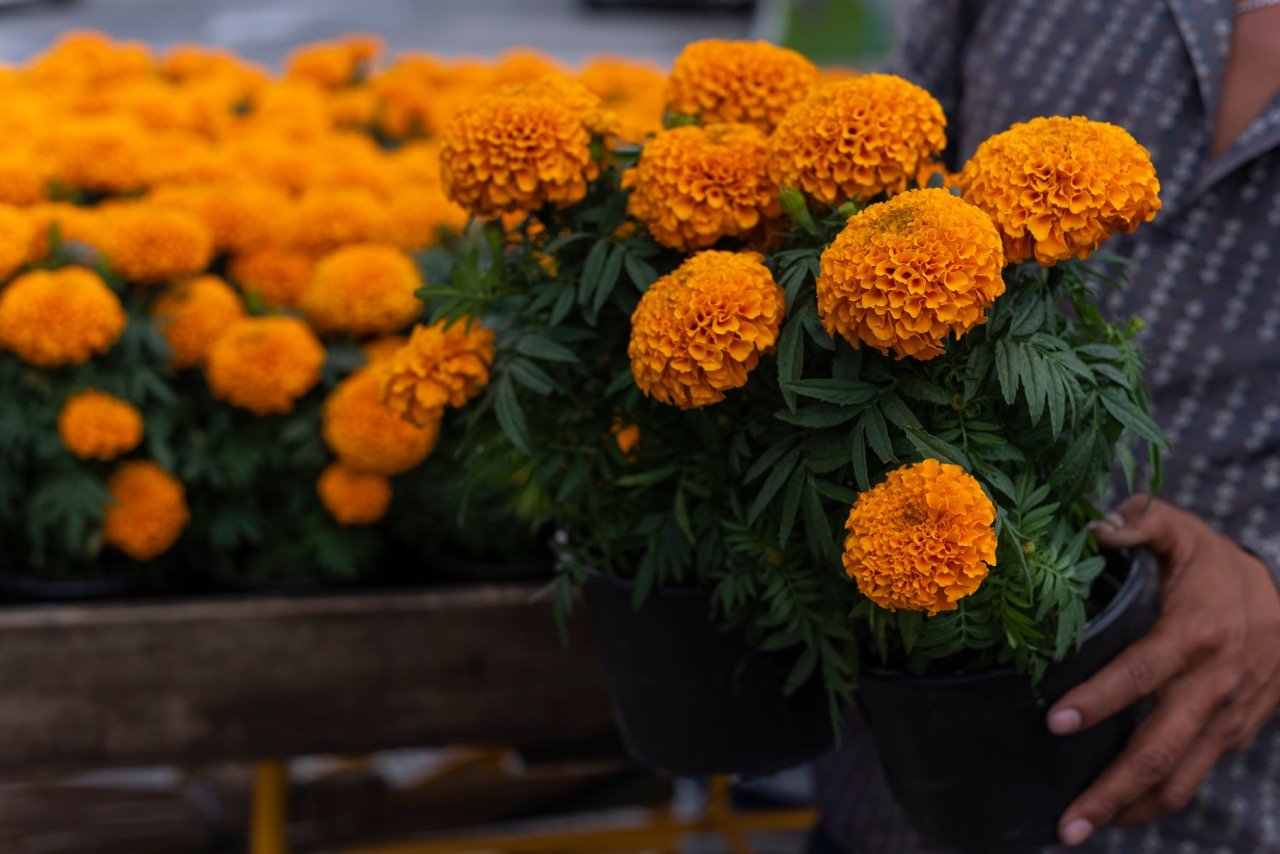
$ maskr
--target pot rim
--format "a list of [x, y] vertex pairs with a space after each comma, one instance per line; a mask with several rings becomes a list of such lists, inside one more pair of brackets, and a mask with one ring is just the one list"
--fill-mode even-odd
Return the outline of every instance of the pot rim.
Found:
[[[1137, 598], [1145, 580], [1146, 566], [1153, 558], [1147, 550], [1139, 548], [1117, 550], [1113, 553], [1128, 559], [1131, 570], [1104, 609], [1087, 622], [1082, 643], [1095, 637], [1113, 624], [1130, 604]], [[974, 672], [937, 676], [909, 674], [902, 671], [879, 667], [864, 666], [859, 668], [859, 679], [868, 677], [874, 680], [884, 682], [892, 681], [901, 684], [928, 684], [932, 686], [942, 686], [975, 683], [1006, 678], [1017, 673], [1014, 667], [1007, 665]]]

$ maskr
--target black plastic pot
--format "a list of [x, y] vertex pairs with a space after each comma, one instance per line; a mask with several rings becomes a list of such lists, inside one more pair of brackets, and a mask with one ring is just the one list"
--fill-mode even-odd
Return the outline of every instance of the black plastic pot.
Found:
[[765, 653], [749, 648], [739, 634], [720, 630], [712, 623], [710, 592], [700, 589], [663, 589], [652, 591], [638, 611], [632, 604], [633, 585], [597, 574], [586, 583], [584, 592], [595, 626], [616, 719], [624, 745], [633, 758], [651, 768], [679, 777], [714, 774], [763, 775], [805, 762], [822, 752], [834, 738], [825, 693], [818, 679], [812, 679], [789, 698], [783, 695], [783, 684], [795, 659], [793, 653]]
[[1089, 622], [1082, 647], [1076, 655], [1051, 668], [1037, 687], [1009, 668], [951, 677], [913, 677], [886, 671], [863, 669], [856, 697], [892, 791], [913, 826], [924, 835], [962, 851], [987, 852], [1029, 851], [1056, 841], [1056, 826], [1064, 809], [1120, 752], [1145, 709], [1134, 709], [1072, 736], [1055, 736], [1045, 728], [1046, 710], [1072, 687], [1084, 681], [1152, 627], [1158, 612], [1154, 561], [1144, 552], [1131, 561], [1114, 559], [1093, 590], [1114, 590], [1110, 602]]

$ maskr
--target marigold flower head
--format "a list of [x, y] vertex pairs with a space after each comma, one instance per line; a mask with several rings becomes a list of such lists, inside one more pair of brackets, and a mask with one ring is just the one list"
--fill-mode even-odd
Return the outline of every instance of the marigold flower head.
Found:
[[67, 186], [99, 193], [125, 193], [137, 190], [146, 184], [150, 152], [146, 134], [135, 122], [119, 117], [67, 119], [59, 125], [57, 134], [51, 138], [54, 176], [58, 182]]
[[381, 39], [371, 35], [351, 35], [336, 41], [313, 43], [297, 49], [288, 56], [285, 63], [285, 73], [288, 78], [308, 81], [327, 88], [336, 88], [358, 81], [366, 75], [370, 65], [382, 49]]
[[388, 240], [403, 250], [412, 252], [435, 245], [440, 241], [442, 230], [456, 234], [461, 233], [466, 224], [468, 216], [465, 210], [451, 201], [438, 188], [425, 188], [406, 186], [399, 189], [392, 195], [386, 206]]
[[390, 411], [414, 424], [422, 425], [438, 420], [444, 406], [462, 407], [488, 383], [490, 369], [494, 360], [494, 332], [476, 321], [458, 321], [451, 324], [443, 320], [431, 325], [415, 327], [407, 344], [392, 357], [382, 381], [381, 398]]
[[829, 84], [817, 90], [809, 99], [790, 108], [770, 139], [770, 170], [779, 186], [798, 188], [809, 196], [832, 206], [850, 199], [864, 201], [884, 192], [901, 193], [925, 165], [946, 146], [946, 120], [940, 105], [926, 90], [902, 78], [884, 74], [871, 74]]
[[0, 285], [31, 258], [36, 241], [35, 228], [29, 218], [20, 209], [0, 203]]
[[602, 57], [587, 63], [577, 75], [577, 80], [600, 99], [603, 106], [617, 117], [617, 134], [621, 139], [631, 142], [641, 142], [662, 128], [665, 109], [664, 90], [667, 76], [655, 66], [645, 63], [610, 57]]
[[70, 31], [61, 36], [55, 44], [32, 62], [27, 71], [28, 79], [39, 85], [77, 85], [85, 88], [148, 75], [154, 71], [154, 62], [147, 47], [139, 42], [116, 42], [99, 32], [89, 31]]
[[580, 201], [586, 194], [588, 182], [597, 178], [600, 169], [591, 152], [592, 125], [597, 119], [598, 101], [582, 88], [580, 102], [567, 101], [559, 85], [530, 85], [499, 88], [458, 112], [445, 128], [440, 141], [441, 176], [447, 196], [478, 216], [493, 217], [506, 213], [536, 210], [547, 204], [566, 207]]
[[646, 225], [655, 240], [667, 247], [686, 251], [710, 247], [723, 237], [742, 237], [754, 231], [765, 219], [779, 217], [778, 189], [769, 176], [766, 137], [750, 125], [726, 124], [707, 127], [687, 126], [662, 131], [645, 145], [637, 166], [623, 174], [623, 186], [632, 189], [627, 212]]
[[0, 152], [0, 204], [27, 206], [46, 199], [49, 170], [44, 160], [32, 152], [16, 149]]
[[394, 247], [370, 243], [346, 246], [325, 257], [317, 264], [312, 281], [304, 291], [298, 304], [313, 326], [323, 333], [347, 333], [355, 335], [387, 334], [408, 326], [422, 312], [422, 304], [415, 294], [423, 283], [411, 258]]
[[237, 293], [217, 276], [205, 275], [175, 285], [155, 300], [151, 307], [151, 314], [156, 318], [158, 329], [171, 346], [173, 367], [180, 369], [203, 366], [211, 346], [231, 324], [245, 316], [245, 309]]
[[389, 335], [378, 338], [371, 339], [361, 344], [360, 349], [370, 364], [385, 362], [389, 362], [399, 350], [407, 344], [409, 339], [404, 335]]
[[96, 247], [102, 245], [100, 215], [97, 208], [87, 208], [61, 202], [45, 202], [23, 209], [33, 230], [30, 258], [41, 259], [48, 255], [51, 249], [51, 232], [56, 228], [61, 243], [77, 242]]
[[288, 229], [290, 199], [284, 191], [263, 182], [234, 181], [212, 183], [195, 186], [165, 186], [150, 194], [148, 198], [159, 205], [189, 212], [202, 221], [212, 234], [216, 252], [246, 252], [272, 245], [288, 239], [291, 233]]
[[64, 446], [78, 458], [109, 461], [136, 448], [141, 442], [143, 434], [143, 418], [138, 409], [128, 402], [105, 392], [90, 390], [73, 395], [66, 400], [58, 416], [58, 430]]
[[377, 242], [383, 239], [388, 229], [388, 219], [385, 207], [374, 194], [362, 189], [334, 188], [317, 188], [307, 192], [292, 210], [292, 245], [301, 250], [318, 256], [352, 243]]
[[885, 481], [859, 496], [847, 518], [843, 565], [864, 596], [885, 609], [923, 611], [931, 615], [956, 609], [958, 601], [976, 591], [996, 561], [995, 507], [976, 480], [959, 466], [929, 459], [891, 471]]
[[325, 357], [325, 350], [310, 328], [301, 319], [285, 316], [245, 317], [230, 324], [207, 351], [205, 375], [214, 397], [261, 416], [287, 413], [293, 410], [295, 403], [318, 383]]
[[118, 340], [127, 323], [127, 316], [118, 297], [95, 273], [79, 267], [66, 267], [58, 270], [36, 270], [15, 278], [0, 294], [0, 347], [8, 348], [29, 364], [50, 368], [84, 363], [94, 355], [106, 353]]
[[340, 383], [327, 398], [322, 408], [322, 435], [327, 445], [340, 461], [357, 469], [391, 477], [413, 469], [426, 459], [435, 448], [439, 432], [440, 412], [420, 424], [411, 423], [395, 414], [380, 401], [380, 389], [387, 366], [384, 362], [363, 367]]
[[377, 522], [385, 515], [392, 497], [392, 488], [389, 478], [383, 475], [361, 471], [341, 463], [335, 463], [326, 467], [317, 480], [316, 489], [325, 508], [336, 521], [343, 525], [369, 525]]
[[255, 295], [269, 305], [283, 307], [291, 307], [295, 305], [310, 282], [315, 268], [315, 262], [310, 254], [285, 248], [269, 246], [233, 256], [229, 261], [228, 273], [245, 294]]
[[751, 123], [768, 134], [791, 105], [807, 97], [817, 78], [817, 68], [800, 53], [765, 42], [731, 41], [709, 39], [688, 44], [676, 58], [669, 80], [666, 95], [668, 110], [680, 115], [697, 116], [703, 123], [724, 122]]
[[637, 386], [647, 395], [685, 410], [723, 401], [725, 391], [743, 386], [763, 355], [773, 350], [784, 315], [784, 295], [758, 254], [705, 251], [692, 256], [671, 273], [654, 282], [641, 299], [631, 319], [632, 327], [628, 352]]
[[888, 354], [926, 360], [941, 354], [947, 335], [960, 336], [986, 321], [986, 311], [1005, 288], [1002, 274], [1004, 259], [999, 235], [982, 211], [941, 188], [913, 190], [869, 207], [854, 215], [821, 257], [817, 289], [818, 310], [829, 333], [840, 335], [856, 347], [866, 344]]
[[1000, 230], [1010, 264], [1033, 258], [1046, 267], [1073, 257], [1085, 258], [1114, 232], [1132, 232], [1142, 222], [1150, 222], [1161, 208], [1160, 187], [1148, 151], [1121, 127], [1079, 116], [1038, 118], [1017, 125], [984, 141], [960, 174], [963, 197], [988, 213]]
[[213, 256], [213, 242], [211, 233], [201, 220], [188, 213], [146, 203], [113, 206], [104, 210], [100, 249], [105, 253], [112, 269], [129, 282], [146, 285], [168, 282], [196, 274], [206, 269]]
[[135, 560], [146, 561], [161, 555], [174, 544], [191, 519], [182, 483], [154, 462], [141, 460], [132, 460], [120, 464], [106, 483], [112, 500], [104, 509], [103, 539], [106, 544], [119, 550]]

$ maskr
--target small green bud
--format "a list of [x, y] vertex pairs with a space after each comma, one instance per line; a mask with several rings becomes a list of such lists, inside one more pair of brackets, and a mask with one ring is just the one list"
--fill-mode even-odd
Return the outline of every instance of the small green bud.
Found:
[[802, 193], [796, 187], [785, 187], [779, 194], [779, 202], [784, 212], [790, 220], [811, 235], [818, 236], [819, 231], [808, 209], [808, 204]]
[[1022, 543], [1021, 548], [1024, 555], [1031, 555], [1035, 553], [1036, 549], [1036, 544], [1032, 541], [1027, 540]]

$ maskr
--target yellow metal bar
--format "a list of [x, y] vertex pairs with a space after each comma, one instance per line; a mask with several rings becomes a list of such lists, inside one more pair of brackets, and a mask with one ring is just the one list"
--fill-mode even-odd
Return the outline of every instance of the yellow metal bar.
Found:
[[731, 854], [750, 854], [750, 846], [740, 829], [736, 827], [733, 821], [734, 815], [732, 805], [732, 781], [727, 776], [715, 776], [710, 779], [707, 792], [707, 802], [705, 810], [706, 821], [716, 832], [724, 838]]
[[287, 818], [288, 772], [286, 763], [282, 761], [265, 761], [257, 764], [255, 770], [250, 833], [250, 854], [287, 854]]
[[636, 826], [560, 833], [458, 836], [413, 842], [394, 843], [351, 849], [346, 854], [479, 854], [486, 851], [495, 854], [593, 854], [671, 848], [684, 836], [700, 833], [731, 833], [737, 836], [760, 832], [808, 831], [818, 819], [813, 809], [791, 809], [734, 813], [714, 821], [709, 817], [683, 821], [660, 817]]

